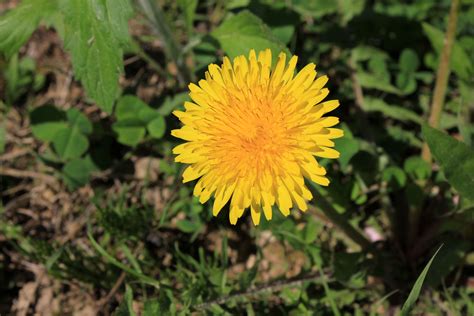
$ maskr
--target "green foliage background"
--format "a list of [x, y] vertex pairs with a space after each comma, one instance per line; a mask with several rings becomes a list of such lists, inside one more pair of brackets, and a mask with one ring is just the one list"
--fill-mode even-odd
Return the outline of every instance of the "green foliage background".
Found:
[[[451, 1], [239, 0], [160, 0], [26, 0], [4, 2], [0, 19], [0, 174], [1, 178], [0, 243], [0, 314], [17, 311], [15, 301], [24, 285], [37, 279], [25, 266], [37, 266], [60, 285], [52, 290], [61, 304], [55, 314], [69, 314], [85, 306], [67, 301], [67, 294], [87, 293], [94, 313], [125, 315], [186, 315], [190, 313], [212, 315], [371, 315], [395, 313], [474, 315], [474, 142], [474, 1], [461, 0], [443, 111], [438, 130], [427, 125], [447, 25]], [[202, 78], [208, 63], [220, 63], [224, 54], [233, 57], [269, 47], [275, 57], [282, 51], [299, 56], [298, 66], [315, 61], [319, 74], [328, 74], [331, 98], [342, 101], [337, 112], [346, 135], [335, 144], [341, 155], [337, 162], [323, 161], [332, 183], [328, 188], [313, 187], [316, 198], [307, 214], [295, 211], [286, 219], [274, 211], [275, 218], [254, 228], [248, 215], [233, 228], [228, 222], [225, 210], [214, 219], [208, 204], [202, 205], [192, 196], [192, 187], [181, 183], [182, 166], [173, 162], [172, 147], [178, 143], [168, 133], [180, 124], [170, 113], [188, 100], [186, 85]], [[65, 80], [70, 80], [65, 99], [52, 96], [50, 92]], [[419, 156], [424, 142], [430, 147], [435, 162], [430, 163]], [[51, 41], [50, 49], [35, 55], [35, 46], [46, 38]], [[60, 51], [63, 57], [53, 56], [53, 66], [44, 61], [52, 49]], [[54, 197], [43, 203], [44, 191]], [[26, 308], [35, 312], [34, 298]]]

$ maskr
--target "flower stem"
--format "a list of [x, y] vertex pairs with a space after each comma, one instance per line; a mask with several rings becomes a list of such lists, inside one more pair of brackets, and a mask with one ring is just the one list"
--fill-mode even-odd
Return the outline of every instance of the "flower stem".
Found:
[[347, 221], [346, 217], [339, 213], [329, 202], [326, 198], [320, 194], [315, 187], [309, 184], [309, 188], [313, 195], [319, 210], [321, 210], [328, 219], [346, 234], [349, 238], [360, 246], [363, 250], [367, 250], [371, 247], [371, 243], [362, 233], [357, 230]]
[[[445, 37], [444, 44], [441, 55], [437, 72], [432, 104], [431, 106], [431, 110], [428, 122], [431, 127], [438, 127], [445, 97], [450, 71], [450, 59], [456, 33], [457, 20], [458, 16], [459, 0], [452, 0], [448, 21], [448, 26]], [[431, 164], [431, 154], [427, 144], [425, 141], [422, 151], [422, 158]]]
[[191, 81], [191, 74], [185, 63], [185, 60], [182, 49], [174, 37], [169, 26], [166, 22], [165, 16], [160, 6], [154, 0], [138, 0], [138, 2], [142, 8], [144, 13], [148, 19], [156, 35], [163, 41], [167, 58], [175, 63], [178, 73], [178, 79], [181, 85], [186, 84]]

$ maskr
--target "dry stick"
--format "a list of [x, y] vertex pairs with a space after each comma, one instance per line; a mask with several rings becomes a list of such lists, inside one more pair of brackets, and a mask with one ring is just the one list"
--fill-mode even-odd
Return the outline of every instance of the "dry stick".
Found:
[[274, 292], [286, 287], [292, 287], [300, 285], [304, 282], [315, 281], [319, 279], [324, 276], [329, 276], [325, 273], [317, 272], [311, 274], [300, 277], [284, 280], [273, 282], [269, 284], [266, 284], [251, 288], [245, 291], [240, 292], [230, 295], [221, 297], [217, 299], [193, 306], [193, 310], [201, 310], [206, 309], [210, 307], [215, 304], [220, 305], [237, 298], [252, 296], [258, 295], [267, 292]]
[[[441, 115], [445, 96], [450, 72], [450, 59], [456, 33], [457, 19], [458, 16], [459, 0], [452, 0], [451, 5], [448, 22], [448, 26], [445, 37], [443, 47], [437, 72], [436, 81], [434, 90], [430, 116], [428, 121], [429, 125], [435, 128], [439, 126], [440, 117]], [[427, 144], [425, 141], [422, 151], [422, 158], [429, 163], [431, 163], [431, 154]]]

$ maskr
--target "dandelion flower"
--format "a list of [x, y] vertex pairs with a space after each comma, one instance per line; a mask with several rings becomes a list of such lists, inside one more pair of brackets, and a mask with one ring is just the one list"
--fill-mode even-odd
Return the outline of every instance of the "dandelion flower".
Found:
[[321, 102], [330, 92], [324, 87], [328, 80], [327, 76], [316, 77], [315, 65], [310, 63], [294, 75], [298, 57], [294, 56], [286, 63], [286, 54], [280, 52], [276, 65], [272, 67], [272, 52], [268, 49], [257, 53], [251, 49], [248, 58], [242, 55], [235, 58], [232, 63], [226, 56], [221, 66], [210, 64], [204, 78], [197, 85], [190, 83], [189, 88], [192, 102], [184, 102], [185, 111], [173, 112], [183, 124], [181, 128], [172, 131], [172, 135], [186, 141], [173, 149], [177, 161], [188, 165], [183, 174], [183, 183], [198, 179], [193, 192], [203, 204], [214, 195], [213, 216], [217, 215], [230, 199], [229, 213], [230, 223], [235, 224], [248, 208], [255, 226], [259, 224], [262, 212], [268, 221], [272, 218], [272, 208], [275, 204], [282, 214], [288, 216], [291, 208], [296, 207], [303, 211], [307, 210], [307, 201], [312, 200], [312, 195], [305, 185], [305, 178], [324, 186], [329, 184], [325, 168], [320, 165], [315, 157], [328, 158], [338, 158], [339, 154], [334, 148], [333, 139], [343, 136], [343, 131], [332, 127], [340, 122], [336, 116], [322, 116], [339, 106], [338, 100]]

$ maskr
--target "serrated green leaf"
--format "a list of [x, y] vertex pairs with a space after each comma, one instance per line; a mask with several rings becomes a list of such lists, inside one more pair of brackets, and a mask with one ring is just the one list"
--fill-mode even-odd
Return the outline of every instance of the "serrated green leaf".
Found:
[[67, 128], [66, 116], [64, 112], [51, 105], [46, 105], [37, 108], [33, 110], [30, 114], [30, 119], [31, 129], [34, 136], [38, 139], [46, 142], [53, 141], [57, 132], [63, 130]]
[[17, 53], [21, 46], [23, 46], [41, 21], [48, 18], [57, 11], [57, 2], [54, 0], [23, 0], [18, 6], [0, 17], [0, 51], [5, 53], [8, 58]]
[[164, 119], [162, 116], [158, 116], [148, 123], [147, 128], [148, 131], [150, 135], [154, 138], [161, 138], [164, 136], [166, 129], [166, 124]]
[[106, 14], [108, 22], [115, 38], [122, 44], [126, 45], [129, 43], [130, 39], [128, 20], [132, 17], [134, 12], [130, 0], [103, 0], [106, 10]]
[[465, 144], [440, 131], [433, 128], [427, 125], [423, 125], [422, 132], [425, 139], [428, 144], [432, 154], [441, 167], [448, 181], [461, 195], [470, 200], [474, 200], [474, 150]]
[[231, 58], [233, 58], [239, 55], [248, 55], [250, 50], [253, 49], [257, 52], [268, 48], [272, 51], [273, 61], [280, 52], [285, 52], [288, 56], [290, 54], [286, 46], [277, 39], [272, 33], [268, 26], [259, 18], [250, 12], [246, 10], [231, 17], [223, 22], [217, 29], [212, 32], [212, 36], [219, 42], [226, 54]]
[[[111, 113], [114, 101], [119, 93], [118, 79], [120, 74], [123, 70], [122, 51], [123, 42], [125, 38], [124, 26], [128, 19], [127, 0], [112, 1], [70, 0], [61, 2], [61, 8], [64, 14], [65, 30], [65, 47], [71, 53], [75, 76], [82, 82], [88, 95], [95, 100], [104, 111]], [[124, 13], [119, 7], [126, 8]]]
[[145, 135], [146, 131], [144, 124], [140, 119], [134, 118], [126, 118], [113, 124], [112, 128], [118, 135], [118, 142], [119, 142], [125, 145], [132, 146], [136, 146], [142, 140]]

